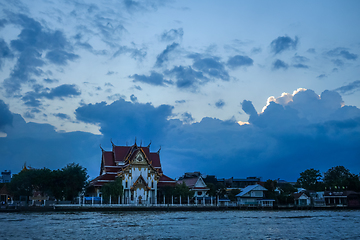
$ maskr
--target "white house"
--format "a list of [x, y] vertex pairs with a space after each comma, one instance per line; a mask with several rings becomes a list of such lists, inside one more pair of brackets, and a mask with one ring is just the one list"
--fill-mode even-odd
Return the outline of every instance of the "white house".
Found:
[[238, 205], [253, 206], [255, 206], [272, 207], [275, 200], [271, 199], [264, 199], [265, 195], [264, 196], [264, 192], [268, 190], [260, 185], [256, 184], [257, 185], [250, 185], [243, 189], [240, 193], [236, 195]]
[[199, 177], [185, 178], [182, 179], [177, 181], [177, 184], [181, 184], [185, 183], [187, 187], [189, 187], [190, 190], [194, 192], [194, 198], [195, 202], [200, 203], [206, 200], [205, 199], [207, 196], [208, 198], [207, 192], [209, 189], [204, 181], [201, 176], [197, 176]]
[[300, 192], [298, 193], [294, 193], [294, 204], [300, 206], [307, 206], [311, 204], [311, 197], [309, 196], [304, 192]]

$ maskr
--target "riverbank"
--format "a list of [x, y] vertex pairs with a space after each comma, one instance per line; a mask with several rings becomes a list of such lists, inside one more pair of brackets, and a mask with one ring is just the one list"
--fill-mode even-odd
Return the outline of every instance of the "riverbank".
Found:
[[1, 208], [0, 212], [58, 212], [87, 212], [110, 211], [117, 211], [121, 212], [136, 211], [201, 211], [215, 211], [238, 210], [250, 210], [254, 211], [261, 210], [339, 210], [360, 209], [358, 208], [350, 208], [346, 206], [285, 206], [263, 207], [237, 206], [232, 206], [190, 205], [159, 205], [155, 206], [137, 205], [79, 205], [69, 205], [39, 206], [9, 206], [6, 208]]

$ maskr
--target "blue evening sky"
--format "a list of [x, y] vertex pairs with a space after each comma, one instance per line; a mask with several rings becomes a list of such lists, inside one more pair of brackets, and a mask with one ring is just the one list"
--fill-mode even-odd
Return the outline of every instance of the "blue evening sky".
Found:
[[161, 159], [164, 172], [174, 179], [191, 170], [223, 177], [261, 176], [263, 180], [280, 178], [291, 181], [299, 178], [299, 173], [309, 168], [314, 168], [324, 172], [333, 166], [342, 165], [357, 175], [360, 171], [360, 60], [359, 1], [136, 1], [130, 0], [116, 1], [64, 0], [12, 1], [0, 0], [0, 156], [1, 170], [20, 171], [25, 162], [32, 167], [56, 169], [64, 167], [67, 163], [76, 162], [87, 168], [91, 179], [99, 173], [101, 154], [100, 145], [107, 150], [111, 150], [110, 138], [117, 145], [132, 145], [136, 138], [138, 144], [147, 145], [152, 141], [151, 150], [156, 151], [161, 147]]

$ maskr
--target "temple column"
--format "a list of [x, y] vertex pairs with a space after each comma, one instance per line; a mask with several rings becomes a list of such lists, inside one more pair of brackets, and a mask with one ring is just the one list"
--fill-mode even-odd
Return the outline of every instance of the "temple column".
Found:
[[181, 194], [180, 197], [180, 207], [182, 203], [181, 202]]

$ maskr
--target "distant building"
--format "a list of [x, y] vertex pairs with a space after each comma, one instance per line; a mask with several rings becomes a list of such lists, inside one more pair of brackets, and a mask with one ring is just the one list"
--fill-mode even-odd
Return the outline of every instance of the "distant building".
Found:
[[12, 201], [12, 197], [9, 192], [6, 185], [3, 185], [1, 189], [0, 190], [0, 198], [1, 204], [5, 203], [6, 204], [10, 203]]
[[166, 186], [174, 186], [176, 181], [164, 175], [161, 166], [159, 152], [150, 152], [150, 143], [148, 147], [137, 146], [136, 142], [133, 146], [115, 146], [112, 142], [112, 151], [106, 151], [102, 149], [102, 154], [100, 172], [100, 176], [97, 177], [90, 182], [90, 187], [95, 187], [94, 197], [102, 197], [101, 188], [104, 184], [112, 182], [117, 178], [122, 178], [123, 196], [121, 196], [121, 203], [130, 204], [139, 204], [158, 203], [158, 188]]
[[11, 171], [4, 170], [6, 171], [2, 172], [1, 171], [0, 183], [7, 183], [11, 181]]
[[226, 187], [224, 188], [231, 189], [241, 189], [245, 188], [250, 185], [252, 185], [259, 184], [261, 180], [259, 177], [248, 177], [245, 179], [241, 179], [233, 178], [234, 177], [227, 179], [224, 178], [216, 180], [224, 186]]
[[305, 192], [298, 192], [293, 194], [294, 198], [294, 204], [298, 206], [307, 206], [311, 205], [311, 197]]
[[264, 198], [265, 196], [264, 192], [268, 190], [260, 185], [256, 184], [257, 185], [250, 185], [243, 189], [240, 193], [236, 195], [238, 205], [243, 206], [254, 206], [269, 207], [273, 207], [273, 204], [275, 200], [271, 199], [266, 199]]
[[201, 176], [200, 172], [194, 172], [193, 174], [187, 173], [177, 181], [177, 184], [181, 184], [185, 183], [188, 188], [192, 191], [194, 192], [194, 199], [196, 203], [200, 203], [207, 200], [205, 199], [208, 198], [207, 192], [209, 189]]

